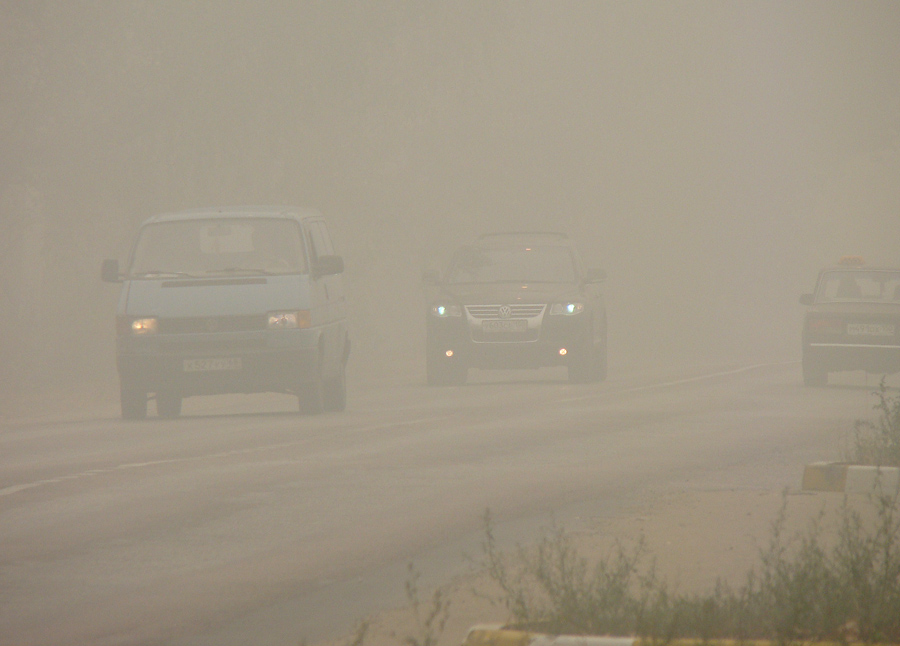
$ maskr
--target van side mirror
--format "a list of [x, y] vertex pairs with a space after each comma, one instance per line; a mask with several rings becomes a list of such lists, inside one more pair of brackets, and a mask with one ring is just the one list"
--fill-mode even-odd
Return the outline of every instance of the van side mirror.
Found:
[[424, 284], [435, 286], [439, 285], [441, 281], [440, 278], [440, 272], [435, 269], [428, 269], [423, 272], [422, 279]]
[[807, 306], [813, 305], [814, 301], [813, 294], [802, 294], [799, 299], [800, 304]]
[[104, 259], [101, 268], [101, 279], [105, 282], [121, 282], [121, 278], [119, 272], [119, 265], [117, 259]]
[[315, 277], [326, 276], [340, 274], [344, 273], [344, 265], [342, 256], [338, 255], [324, 255], [316, 259], [313, 265], [313, 273]]
[[606, 278], [606, 273], [604, 269], [598, 268], [591, 268], [585, 271], [585, 283], [597, 283], [604, 282]]

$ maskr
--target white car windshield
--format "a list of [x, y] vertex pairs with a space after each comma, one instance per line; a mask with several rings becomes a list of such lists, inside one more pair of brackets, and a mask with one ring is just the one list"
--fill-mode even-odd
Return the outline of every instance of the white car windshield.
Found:
[[228, 218], [213, 219], [180, 220], [150, 224], [143, 228], [135, 247], [129, 274], [134, 277], [231, 275], [236, 274], [290, 274], [307, 272], [307, 265], [299, 225], [293, 220], [269, 218]]
[[464, 247], [455, 255], [447, 275], [447, 283], [501, 283], [505, 282], [524, 283], [542, 282], [573, 283], [577, 279], [573, 256], [568, 248], [560, 246], [524, 246], [518, 247], [488, 248]]
[[816, 295], [816, 302], [887, 302], [900, 304], [900, 271], [886, 270], [836, 270], [824, 272], [820, 281]]

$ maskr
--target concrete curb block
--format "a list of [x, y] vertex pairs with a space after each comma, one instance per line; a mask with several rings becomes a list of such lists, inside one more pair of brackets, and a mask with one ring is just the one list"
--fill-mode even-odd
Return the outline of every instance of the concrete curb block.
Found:
[[[776, 646], [776, 642], [767, 640], [698, 639], [684, 639], [658, 640], [629, 637], [561, 635], [549, 635], [507, 628], [500, 624], [474, 625], [469, 631], [462, 646], [659, 646], [663, 643], [667, 646], [760, 646]], [[799, 641], [787, 643], [801, 644], [805, 646], [840, 646], [831, 642], [816, 642]], [[857, 642], [849, 642], [844, 646], [863, 646]]]
[[900, 489], [900, 468], [852, 465], [843, 463], [818, 462], [807, 465], [804, 470], [802, 482], [802, 489], [806, 491], [823, 491], [868, 494], [872, 493], [897, 494]]

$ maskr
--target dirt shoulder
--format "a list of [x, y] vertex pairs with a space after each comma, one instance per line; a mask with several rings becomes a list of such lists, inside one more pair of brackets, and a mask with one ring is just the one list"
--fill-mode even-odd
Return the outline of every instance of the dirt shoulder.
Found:
[[[635, 505], [612, 517], [585, 521], [582, 528], [568, 532], [580, 554], [589, 559], [602, 559], [618, 544], [632, 547], [643, 537], [650, 557], [655, 559], [657, 572], [677, 591], [701, 593], [712, 589], [718, 578], [737, 586], [743, 583], [749, 570], [759, 565], [760, 550], [765, 548], [771, 536], [772, 525], [786, 500], [787, 505], [786, 536], [793, 536], [805, 530], [811, 522], [824, 514], [824, 527], [831, 528], [845, 498], [837, 493], [747, 489], [741, 490], [696, 490], [665, 493]], [[502, 623], [510, 619], [506, 609], [484, 597], [497, 596], [497, 591], [487, 574], [477, 573], [458, 578], [440, 588], [443, 598], [449, 602], [446, 626], [436, 646], [458, 646], [471, 626], [483, 623]], [[408, 637], [422, 643], [423, 631], [417, 624], [414, 608], [410, 605], [360, 620], [368, 624], [364, 642], [365, 646], [394, 646], [409, 644]], [[423, 622], [432, 608], [432, 590], [419, 590], [419, 617]], [[316, 646], [350, 645], [354, 639], [354, 634], [339, 639]]]

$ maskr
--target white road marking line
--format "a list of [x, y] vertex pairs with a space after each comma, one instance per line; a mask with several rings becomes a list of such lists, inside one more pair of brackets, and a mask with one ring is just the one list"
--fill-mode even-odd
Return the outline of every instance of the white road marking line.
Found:
[[671, 381], [648, 385], [619, 390], [608, 390], [589, 395], [557, 400], [560, 403], [568, 403], [592, 400], [599, 396], [611, 394], [624, 394], [642, 392], [695, 382], [718, 378], [762, 368], [796, 364], [800, 361], [790, 361], [773, 363], [757, 364], [730, 370]]
[[[117, 472], [149, 467], [195, 461], [224, 458], [274, 450], [279, 450], [305, 443], [308, 440], [297, 440], [297, 441], [245, 448], [195, 456], [164, 459], [139, 462], [125, 463], [102, 469], [92, 469], [78, 473], [10, 486], [0, 489], [0, 498], [12, 495], [33, 488]], [[359, 432], [367, 432], [437, 421], [452, 417], [447, 415], [425, 417], [406, 421], [365, 426], [354, 429]]]

